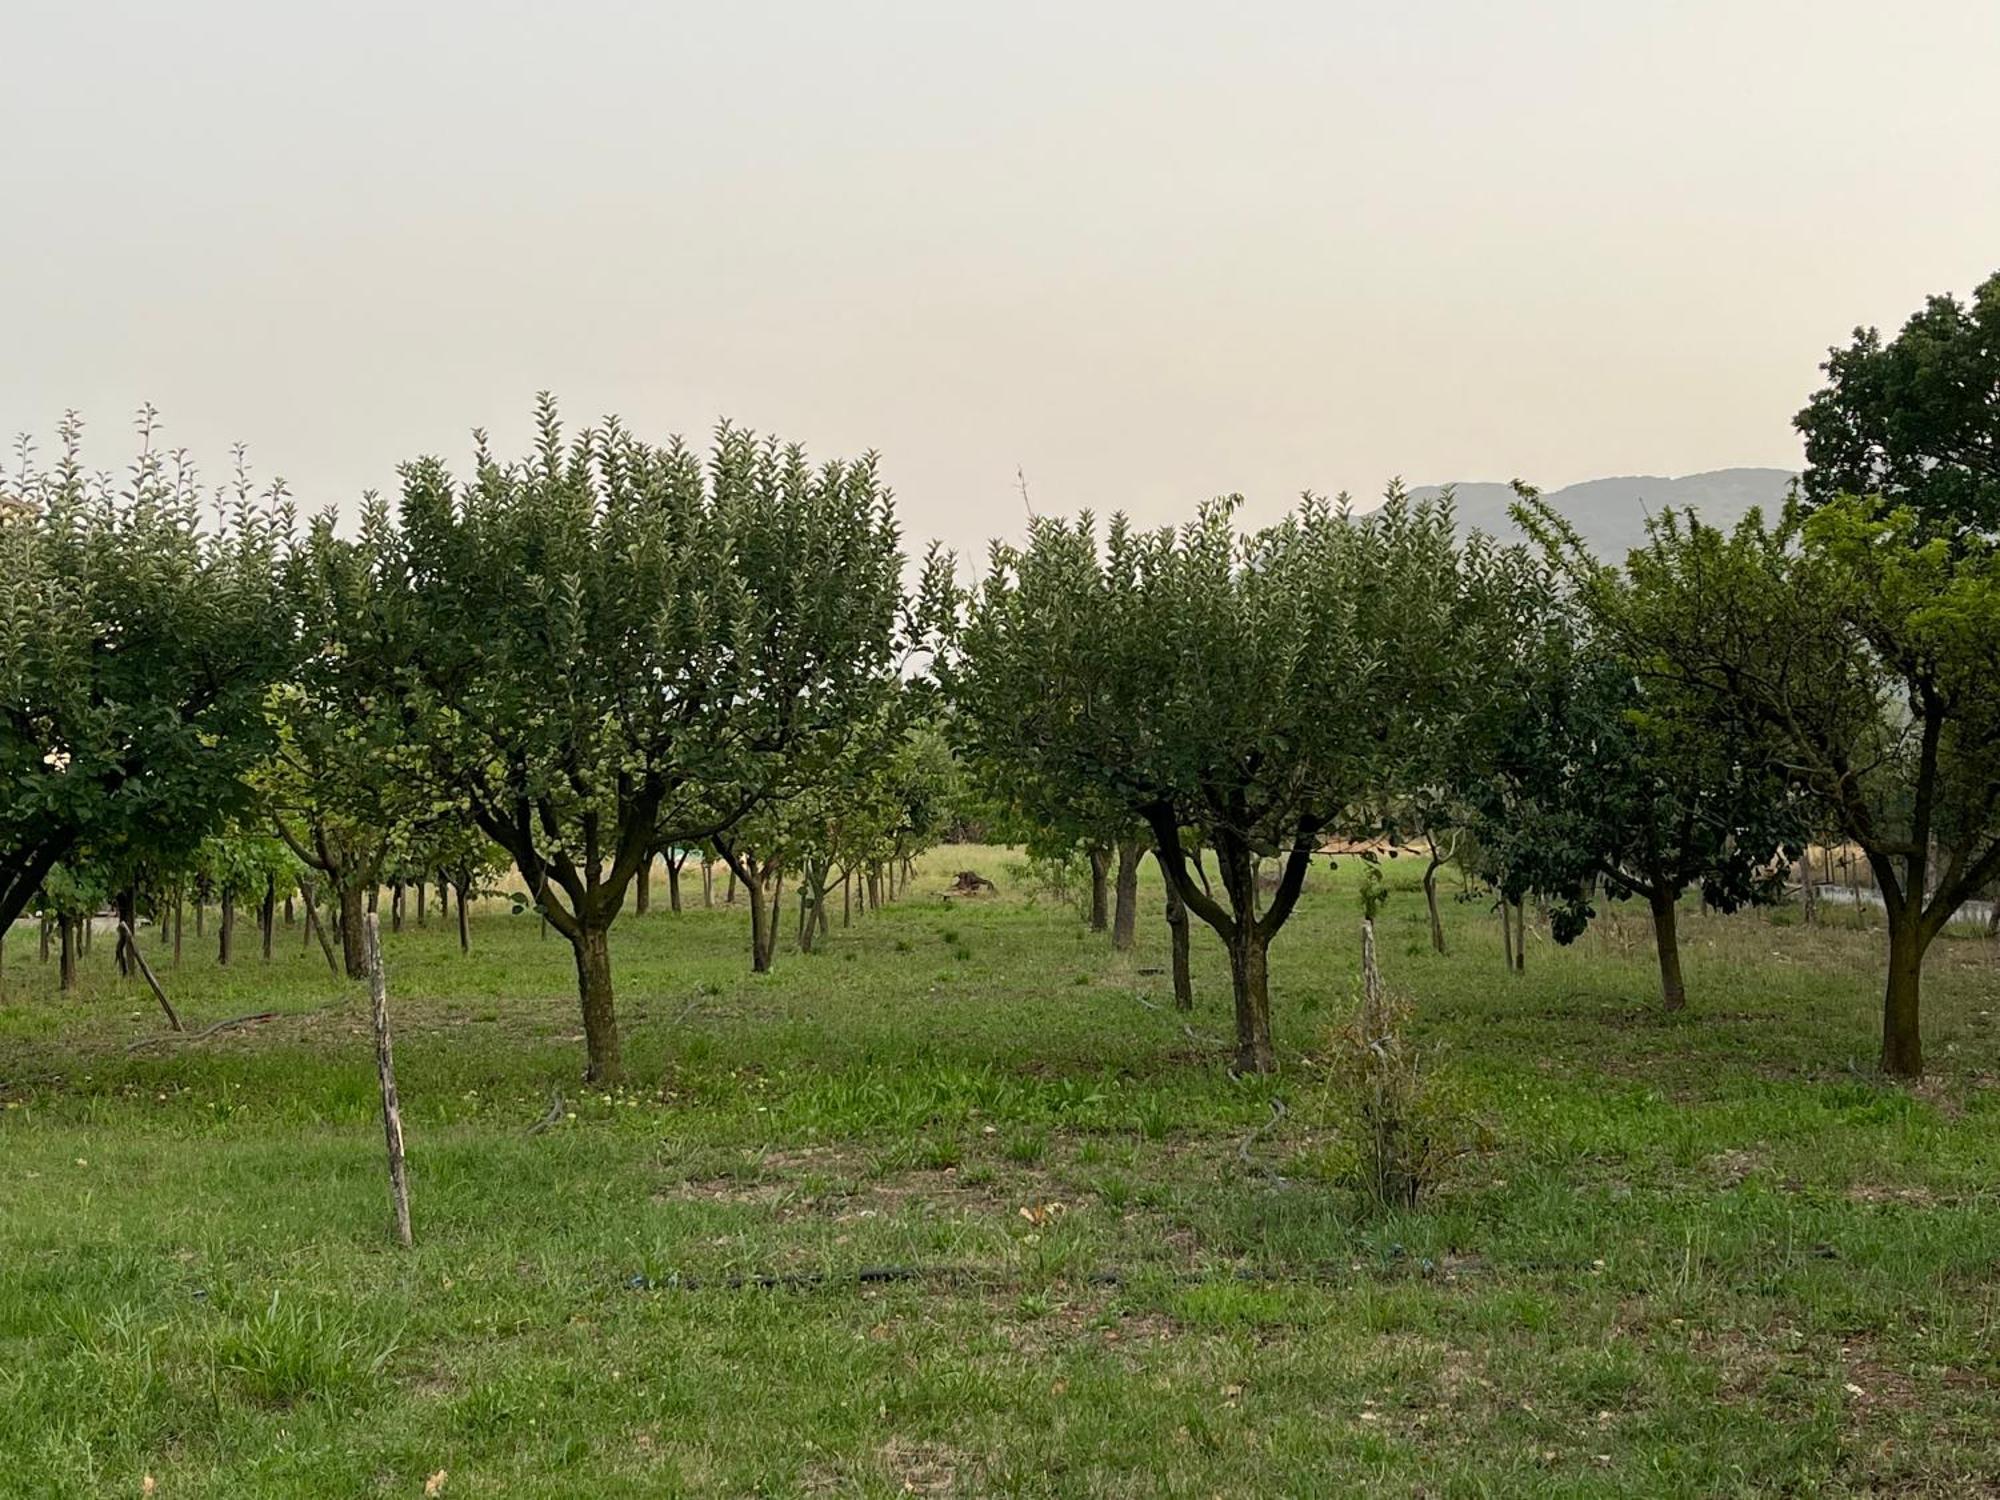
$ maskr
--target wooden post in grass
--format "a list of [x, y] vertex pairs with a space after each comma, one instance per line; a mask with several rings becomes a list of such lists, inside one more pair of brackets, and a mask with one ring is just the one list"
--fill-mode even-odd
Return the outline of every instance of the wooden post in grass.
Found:
[[373, 1029], [378, 1079], [380, 1085], [391, 1190], [395, 1214], [395, 1231], [398, 1242], [407, 1249], [413, 1243], [405, 1161], [404, 1138], [394, 1069], [387, 1008], [386, 978], [382, 959], [377, 915], [370, 911], [365, 918]]
[[1362, 929], [1363, 1011], [1363, 1041], [1372, 1048], [1386, 1033], [1386, 1009], [1384, 988], [1377, 958], [1375, 934], [1372, 916], [1365, 916]]
[[316, 904], [310, 887], [302, 886], [301, 891], [305, 910], [307, 939], [316, 936], [333, 976], [337, 979], [341, 976], [339, 966], [334, 957], [331, 945], [323, 926], [318, 919]]
[[143, 954], [131, 927], [121, 920], [120, 927], [126, 951], [130, 956], [164, 1012], [171, 1029], [177, 1032], [184, 1031], [181, 1021]]

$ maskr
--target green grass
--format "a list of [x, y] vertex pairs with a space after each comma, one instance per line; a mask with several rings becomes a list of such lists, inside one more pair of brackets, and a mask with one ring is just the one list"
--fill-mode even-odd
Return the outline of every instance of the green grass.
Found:
[[[277, 961], [155, 963], [192, 1027], [262, 1008], [281, 1016], [184, 1045], [128, 1048], [162, 1029], [149, 997], [117, 979], [100, 938], [76, 996], [58, 998], [24, 928], [7, 945], [0, 1030], [0, 1494], [187, 1496], [415, 1495], [442, 1469], [445, 1496], [844, 1494], [1588, 1496], [1991, 1492], [2000, 1415], [2000, 1092], [1994, 1089], [2000, 961], [1985, 941], [1954, 933], [1933, 951], [1925, 1004], [1934, 1079], [1912, 1091], [1872, 1079], [1880, 933], [1683, 914], [1692, 1012], [1659, 1015], [1644, 913], [1614, 917], [1569, 951], [1532, 941], [1526, 976], [1502, 972], [1497, 923], [1481, 906], [1450, 905], [1450, 956], [1429, 953], [1420, 896], [1400, 889], [1381, 920], [1384, 968], [1494, 1141], [1413, 1214], [1368, 1214], [1327, 1165], [1342, 1159], [1308, 1059], [1353, 1003], [1359, 940], [1350, 866], [1315, 883], [1272, 955], [1282, 1076], [1234, 1082], [1210, 1042], [1229, 1031], [1221, 955], [1198, 933], [1193, 1036], [1167, 1006], [1164, 932], [1150, 884], [1139, 952], [1116, 956], [1069, 913], [1005, 884], [1003, 852], [946, 849], [905, 900], [752, 978], [743, 909], [627, 917], [612, 936], [632, 1086], [585, 1092], [568, 950], [526, 918], [480, 913], [469, 958], [439, 926], [386, 938], [418, 1248], [392, 1247], [365, 999], [283, 933]], [[970, 865], [1003, 882], [1001, 897], [943, 902], [949, 872]], [[559, 1089], [563, 1119], [531, 1136]]]

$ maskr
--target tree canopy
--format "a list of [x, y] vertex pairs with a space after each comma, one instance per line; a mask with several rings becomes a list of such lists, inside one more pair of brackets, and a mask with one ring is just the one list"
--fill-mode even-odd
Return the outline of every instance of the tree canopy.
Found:
[[1886, 343], [1876, 328], [1857, 328], [1848, 347], [1832, 349], [1823, 368], [1829, 380], [1794, 420], [1807, 451], [1801, 489], [1810, 506], [1848, 495], [1877, 495], [1912, 512], [1925, 532], [1948, 534], [1963, 528], [1990, 533], [2000, 528], [2000, 272], [1979, 285], [1968, 304], [1948, 294], [1934, 296]]
[[80, 420], [64, 420], [55, 467], [40, 472], [24, 462], [14, 502], [0, 509], [0, 929], [25, 910], [53, 866], [87, 848], [115, 858], [139, 849], [188, 851], [249, 797], [245, 777], [271, 746], [264, 696], [292, 667], [294, 631], [280, 583], [292, 520], [280, 486], [255, 495], [240, 459], [233, 479], [207, 503], [189, 457], [159, 448], [150, 412], [141, 416], [140, 450], [123, 483], [84, 468]]
[[1813, 798], [1868, 859], [1887, 908], [1889, 944], [1881, 1066], [1894, 1075], [1922, 1072], [1918, 983], [1924, 952], [1955, 911], [2000, 871], [2000, 555], [1993, 542], [1934, 536], [1914, 509], [1850, 495], [1825, 501], [1809, 516], [1795, 504], [1772, 525], [1753, 513], [1730, 534], [1671, 514], [1657, 522], [1651, 546], [1633, 553], [1623, 574], [1597, 566], [1578, 570], [1587, 607], [1651, 677], [1689, 695], [1752, 756]]
[[1804, 833], [1798, 798], [1780, 773], [1754, 756], [1746, 757], [1725, 726], [1667, 683], [1651, 677], [1564, 611], [1522, 642], [1518, 690], [1500, 704], [1484, 749], [1463, 759], [1460, 786], [1485, 856], [1495, 870], [1505, 898], [1518, 902], [1531, 892], [1548, 903], [1554, 939], [1567, 944], [1586, 930], [1600, 899], [1643, 899], [1652, 914], [1665, 1008], [1677, 1010], [1687, 1003], [1677, 935], [1677, 903], [1691, 886], [1720, 911], [1776, 898]]
[[[1460, 544], [1449, 504], [1413, 504], [1394, 491], [1380, 510], [1365, 515], [1310, 497], [1278, 524], [1246, 534], [1237, 529], [1238, 498], [1209, 503], [1187, 527], [1141, 534], [1115, 516], [1100, 545], [1093, 519], [1035, 521], [1024, 548], [996, 546], [986, 582], [966, 600], [963, 632], [943, 674], [957, 706], [990, 753], [1072, 782], [1147, 821], [1181, 900], [1222, 938], [1230, 953], [1239, 1069], [1266, 1072], [1274, 1065], [1265, 952], [1293, 910], [1327, 829], [1381, 818], [1385, 798], [1401, 779], [1407, 747], [1457, 733], [1510, 634], [1504, 576], [1518, 558], [1479, 538]], [[1184, 828], [1215, 852], [1223, 894], [1194, 878], [1181, 844]], [[1279, 860], [1278, 881], [1263, 901], [1256, 867], [1267, 857]]]
[[501, 464], [481, 442], [473, 477], [461, 486], [435, 458], [410, 463], [384, 577], [401, 593], [397, 680], [434, 776], [464, 800], [475, 823], [511, 856], [549, 921], [575, 948], [592, 1079], [611, 1082], [622, 1072], [606, 936], [637, 870], [665, 837], [694, 844], [727, 830], [777, 788], [802, 754], [822, 749], [875, 703], [897, 660], [902, 558], [891, 503], [872, 458], [811, 466], [802, 451], [725, 425], [705, 458], [678, 438], [650, 446], [613, 421], [565, 440], [553, 401], [542, 400], [537, 451], [517, 464]]

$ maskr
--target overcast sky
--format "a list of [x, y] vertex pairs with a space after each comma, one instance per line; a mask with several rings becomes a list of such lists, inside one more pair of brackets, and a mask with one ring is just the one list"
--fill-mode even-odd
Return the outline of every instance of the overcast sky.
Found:
[[168, 436], [218, 471], [235, 439], [314, 506], [393, 486], [396, 462], [427, 450], [459, 461], [477, 424], [520, 451], [535, 390], [552, 387], [576, 421], [614, 410], [647, 435], [703, 431], [724, 414], [831, 454], [881, 449], [909, 531], [971, 549], [1019, 524], [1018, 465], [1040, 510], [1126, 508], [1147, 521], [1177, 520], [1212, 492], [1244, 490], [1262, 518], [1301, 491], [1518, 476], [1550, 486], [1605, 474], [1797, 463], [1789, 419], [1815, 384], [1817, 360], [1858, 321], [1896, 325], [1932, 290], [1964, 291], [2000, 265], [2000, 11], [1995, 0], [1294, 3], [792, 3], [114, 4], [9, 0], [0, 15], [0, 431], [50, 434], [65, 407], [84, 411], [99, 465], [126, 461], [128, 413], [144, 399], [163, 408]]

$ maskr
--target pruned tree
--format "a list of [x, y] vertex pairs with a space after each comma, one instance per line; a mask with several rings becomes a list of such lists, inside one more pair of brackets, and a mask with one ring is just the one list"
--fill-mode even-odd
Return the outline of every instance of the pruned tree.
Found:
[[413, 721], [396, 686], [395, 669], [407, 666], [406, 608], [385, 591], [397, 544], [383, 507], [371, 497], [364, 505], [359, 537], [340, 536], [331, 512], [316, 516], [288, 562], [286, 582], [304, 645], [298, 670], [270, 694], [269, 715], [276, 732], [275, 751], [255, 779], [271, 826], [327, 894], [328, 914], [337, 930], [345, 977], [361, 982], [370, 974], [364, 917], [369, 899], [422, 827], [463, 828], [463, 801], [430, 777], [412, 737]]
[[401, 643], [388, 653], [434, 776], [464, 798], [473, 821], [513, 859], [547, 919], [574, 948], [591, 1080], [607, 1084], [623, 1076], [607, 937], [640, 863], [664, 836], [695, 844], [724, 833], [768, 796], [796, 748], [869, 703], [894, 665], [902, 561], [890, 502], [872, 458], [810, 466], [802, 452], [724, 425], [707, 458], [677, 439], [649, 446], [612, 421], [565, 441], [552, 400], [542, 398], [536, 452], [511, 466], [493, 459], [481, 437], [474, 476], [461, 486], [435, 458], [405, 467], [399, 542], [384, 576], [395, 584]]
[[108, 893], [99, 872], [87, 863], [58, 864], [50, 868], [34, 895], [35, 907], [47, 923], [53, 925], [56, 935], [59, 990], [65, 994], [77, 988], [79, 959], [89, 935], [91, 921], [103, 907]]
[[1955, 912], [2000, 872], [2000, 602], [2000, 550], [1990, 538], [1933, 536], [1917, 511], [1849, 496], [1826, 501], [1808, 519], [1795, 504], [1772, 526], [1753, 513], [1731, 534], [1670, 514], [1656, 523], [1651, 545], [1632, 554], [1625, 575], [1575, 562], [1581, 593], [1599, 624], [1654, 678], [1687, 695], [1753, 755], [1820, 803], [1842, 836], [1865, 855], [1886, 908], [1888, 941], [1881, 1066], [1890, 1075], [1921, 1074], [1920, 982], [1924, 954]]
[[1566, 945], [1587, 929], [1599, 898], [1644, 900], [1651, 915], [1664, 1009], [1681, 1010], [1687, 1001], [1678, 940], [1677, 905], [1688, 888], [1699, 888], [1706, 904], [1725, 912], [1781, 897], [1786, 869], [1804, 843], [1806, 824], [1800, 798], [1776, 770], [1743, 753], [1726, 726], [1665, 683], [1640, 676], [1633, 664], [1582, 635], [1568, 616], [1553, 613], [1523, 653], [1519, 694], [1509, 694], [1483, 755], [1470, 763], [1465, 789], [1482, 853], [1493, 865], [1503, 899], [1517, 905], [1530, 893], [1547, 902], [1553, 938]]
[[233, 479], [207, 510], [191, 460], [156, 447], [157, 426], [150, 408], [140, 415], [140, 452], [122, 485], [83, 468], [81, 421], [65, 417], [55, 467], [38, 472], [25, 442], [10, 504], [0, 508], [0, 931], [26, 909], [52, 868], [88, 846], [104, 859], [146, 853], [165, 861], [185, 854], [248, 801], [243, 774], [267, 752], [271, 734], [263, 712], [266, 691], [292, 664], [295, 634], [279, 581], [292, 521], [281, 485], [255, 496], [240, 455]]
[[[1092, 521], [1034, 520], [1025, 547], [996, 546], [988, 579], [967, 602], [964, 628], [943, 675], [973, 739], [989, 754], [1053, 767], [1146, 820], [1183, 903], [1221, 937], [1230, 956], [1239, 1070], [1262, 1073], [1276, 1066], [1269, 1019], [1268, 946], [1290, 917], [1324, 833], [1354, 817], [1374, 817], [1397, 785], [1402, 747], [1429, 734], [1452, 732], [1467, 698], [1483, 690], [1485, 658], [1504, 643], [1506, 624], [1494, 604], [1497, 551], [1480, 537], [1460, 547], [1449, 505], [1411, 504], [1395, 489], [1382, 509], [1364, 516], [1310, 497], [1280, 524], [1245, 535], [1236, 526], [1237, 499], [1214, 502], [1183, 529], [1139, 534], [1115, 516], [1101, 546]], [[1184, 829], [1212, 851], [1223, 894], [1196, 880], [1182, 846]], [[1256, 864], [1277, 858], [1280, 874], [1268, 904], [1260, 900]]]

